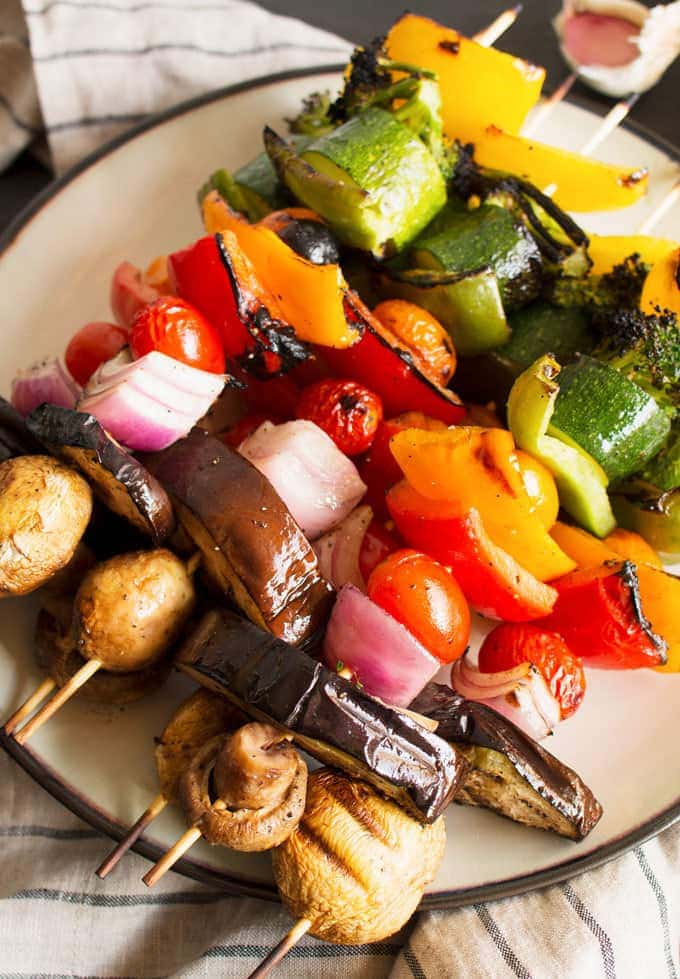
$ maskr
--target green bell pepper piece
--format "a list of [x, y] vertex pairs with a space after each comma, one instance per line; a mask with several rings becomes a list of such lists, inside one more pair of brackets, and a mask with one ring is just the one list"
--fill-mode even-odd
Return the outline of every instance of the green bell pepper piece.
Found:
[[581, 526], [600, 537], [604, 537], [613, 530], [616, 524], [606, 490], [608, 481], [605, 473], [596, 461], [579, 446], [568, 444], [547, 433], [560, 389], [557, 379], [561, 372], [560, 364], [547, 354], [540, 358], [514, 382], [507, 404], [508, 424], [517, 445], [543, 463], [554, 474], [561, 504]]
[[614, 512], [621, 525], [640, 534], [647, 540], [649, 544], [669, 560], [680, 561], [680, 487], [665, 492], [657, 491], [650, 487], [647, 491], [642, 490], [630, 495], [619, 492], [612, 493], [611, 500]]

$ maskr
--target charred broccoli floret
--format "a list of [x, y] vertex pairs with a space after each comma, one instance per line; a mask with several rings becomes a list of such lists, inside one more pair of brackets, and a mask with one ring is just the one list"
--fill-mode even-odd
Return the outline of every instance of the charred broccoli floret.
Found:
[[680, 328], [676, 315], [669, 311], [658, 308], [653, 316], [646, 314], [637, 309], [622, 309], [600, 308], [593, 313], [592, 325], [599, 339], [592, 356], [614, 367], [649, 393], [669, 414], [674, 415], [680, 405]]
[[555, 304], [561, 306], [579, 306], [594, 315], [603, 310], [638, 310], [643, 284], [650, 269], [635, 252], [613, 268], [611, 272], [598, 276], [588, 276], [558, 280], [551, 286], [548, 298]]
[[314, 137], [319, 136], [331, 129], [334, 125], [329, 116], [329, 111], [331, 104], [330, 92], [315, 92], [304, 99], [301, 110], [296, 117], [286, 120], [292, 133]]

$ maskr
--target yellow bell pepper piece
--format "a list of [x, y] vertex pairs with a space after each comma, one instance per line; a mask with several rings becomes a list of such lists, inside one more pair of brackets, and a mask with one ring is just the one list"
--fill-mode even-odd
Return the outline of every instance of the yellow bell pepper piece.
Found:
[[[653, 629], [665, 639], [668, 645], [666, 665], [655, 668], [661, 672], [680, 672], [680, 614], [680, 579], [668, 573], [658, 566], [658, 557], [637, 534], [631, 534], [627, 541], [620, 531], [614, 531], [610, 539], [601, 540], [579, 528], [557, 522], [550, 531], [551, 536], [564, 552], [574, 560], [580, 568], [594, 567], [608, 561], [624, 557], [636, 564], [643, 613], [649, 620]], [[650, 550], [655, 563], [643, 563], [639, 558], [646, 553], [646, 549]]]
[[550, 537], [526, 491], [512, 436], [507, 430], [457, 426], [442, 432], [408, 429], [396, 434], [390, 441], [391, 450], [410, 485], [422, 495], [431, 499], [457, 502], [464, 508], [476, 508], [493, 543], [507, 552], [525, 569], [541, 581], [548, 581], [574, 570], [575, 564]]
[[299, 256], [267, 226], [251, 225], [229, 207], [216, 191], [211, 191], [202, 201], [202, 212], [205, 229], [210, 235], [225, 230], [233, 233], [240, 247], [253, 266], [260, 284], [275, 297], [282, 318], [293, 326], [296, 334], [301, 340], [338, 348], [349, 347], [360, 338], [359, 331], [349, 325], [344, 313], [343, 299], [347, 286], [339, 266], [334, 264], [316, 265]]
[[646, 169], [630, 170], [586, 158], [576, 153], [524, 138], [502, 130], [492, 124], [472, 138], [475, 146], [475, 159], [481, 166], [508, 171], [526, 178], [540, 188], [557, 185], [553, 198], [558, 205], [566, 210], [577, 211], [612, 210], [632, 205], [647, 192], [648, 176]]
[[663, 259], [679, 245], [674, 240], [644, 235], [590, 235], [589, 255], [593, 263], [591, 274], [605, 274], [611, 271], [614, 266], [621, 263], [632, 254], [637, 253], [645, 264], [652, 266]]
[[646, 313], [656, 312], [657, 307], [670, 310], [680, 316], [680, 248], [676, 248], [653, 266], [644, 284], [640, 304], [641, 310]]
[[511, 133], [518, 133], [531, 108], [537, 103], [545, 76], [545, 70], [511, 55], [483, 46], [428, 18], [406, 13], [391, 27], [386, 43], [388, 54], [394, 60], [422, 67], [437, 73], [441, 88], [443, 125], [446, 135], [466, 142], [474, 138], [482, 126], [493, 123]]

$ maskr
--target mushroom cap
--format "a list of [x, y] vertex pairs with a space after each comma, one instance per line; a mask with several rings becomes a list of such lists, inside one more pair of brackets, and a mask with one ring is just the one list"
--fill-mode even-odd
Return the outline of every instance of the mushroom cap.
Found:
[[96, 566], [85, 576], [75, 598], [73, 626], [78, 652], [86, 659], [99, 658], [106, 669], [116, 673], [143, 669], [162, 657], [176, 640], [195, 603], [195, 592], [193, 582], [182, 561], [168, 550], [158, 549], [118, 555]]
[[88, 484], [80, 475], [51, 457], [37, 455], [16, 457], [0, 463], [0, 596], [27, 594], [43, 584], [70, 561], [90, 519], [92, 508], [92, 495]]
[[213, 774], [217, 795], [232, 809], [259, 809], [279, 803], [284, 797], [298, 768], [298, 754], [290, 743], [292, 736], [269, 724], [251, 721], [229, 735], [216, 759]]
[[343, 944], [359, 944], [383, 940], [400, 929], [416, 910], [426, 886], [434, 877], [443, 856], [446, 838], [444, 821], [441, 817], [430, 825], [424, 825], [408, 815], [395, 803], [382, 797], [369, 785], [328, 769], [320, 769], [309, 776], [306, 809], [298, 828], [273, 854], [274, 875], [284, 904], [295, 918], [309, 918], [312, 922], [310, 934], [326, 941]]

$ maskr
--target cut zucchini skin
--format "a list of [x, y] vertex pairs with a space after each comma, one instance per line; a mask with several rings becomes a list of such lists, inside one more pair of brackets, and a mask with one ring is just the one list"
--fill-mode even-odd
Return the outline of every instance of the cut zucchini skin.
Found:
[[525, 227], [503, 208], [492, 204], [485, 204], [474, 210], [447, 207], [419, 237], [412, 246], [410, 252], [413, 266], [420, 268], [430, 268], [447, 272], [463, 273], [482, 267], [490, 267], [498, 279], [505, 311], [527, 304], [538, 296], [542, 282], [542, 258], [538, 246]]
[[560, 388], [548, 431], [564, 441], [579, 446], [600, 464], [611, 482], [622, 479], [642, 468], [661, 448], [669, 435], [671, 424], [667, 415], [657, 404], [653, 397], [614, 368], [585, 355], [562, 369], [559, 382]]
[[420, 140], [388, 112], [374, 107], [361, 113], [309, 145], [300, 156], [270, 130], [265, 130], [265, 145], [280, 177], [296, 198], [321, 215], [345, 244], [370, 252], [379, 258], [397, 252], [414, 239], [446, 202], [445, 182], [436, 160]]

